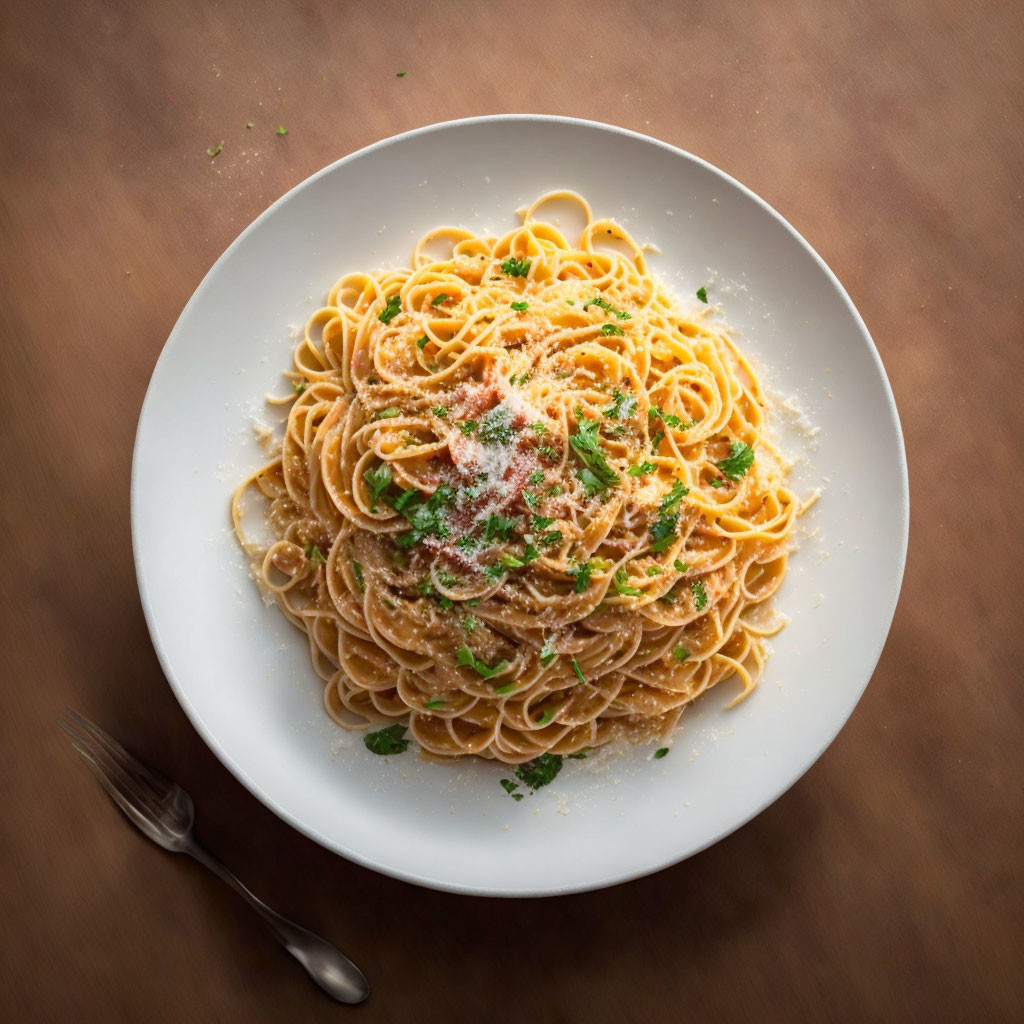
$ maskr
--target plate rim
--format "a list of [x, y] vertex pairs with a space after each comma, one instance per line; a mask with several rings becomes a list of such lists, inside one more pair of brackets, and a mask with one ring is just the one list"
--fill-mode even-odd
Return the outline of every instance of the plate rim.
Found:
[[[697, 854], [734, 833], [783, 796], [815, 765], [849, 720], [874, 675], [892, 627], [904, 577], [909, 539], [910, 513], [909, 478], [902, 425], [889, 377], [870, 332], [842, 283], [817, 251], [773, 206], [727, 172], [691, 152], [644, 133], [595, 120], [548, 114], [509, 113], [472, 116], [432, 123], [381, 139], [334, 160], [294, 185], [242, 229], [206, 272], [177, 318], [154, 364], [139, 415], [133, 447], [130, 486], [130, 514], [133, 558], [141, 605], [154, 650], [171, 690], [197, 732], [216, 757], [255, 798], [293, 828], [330, 851], [361, 866], [396, 879], [439, 891], [487, 897], [526, 898], [557, 896], [602, 889], [657, 873]], [[867, 345], [868, 353], [882, 384], [887, 407], [895, 427], [900, 490], [896, 501], [900, 515], [899, 559], [887, 597], [887, 625], [878, 642], [866, 676], [836, 724], [803, 767], [780, 790], [743, 817], [685, 853], [657, 858], [652, 863], [611, 873], [607, 877], [547, 888], [462, 885], [433, 878], [377, 862], [326, 836], [305, 823], [269, 796], [221, 746], [176, 679], [153, 611], [140, 552], [139, 491], [139, 456], [153, 402], [154, 386], [166, 371], [172, 344], [189, 312], [209, 287], [215, 272], [259, 225], [306, 187], [350, 162], [403, 141], [457, 127], [506, 122], [551, 123], [600, 130], [652, 145], [693, 163], [736, 188], [782, 226], [811, 257], [839, 297]]]

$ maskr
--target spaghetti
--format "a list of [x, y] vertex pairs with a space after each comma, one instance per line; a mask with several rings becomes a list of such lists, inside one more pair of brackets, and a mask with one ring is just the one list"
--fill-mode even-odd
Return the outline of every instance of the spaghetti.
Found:
[[[764, 639], [782, 627], [765, 603], [783, 581], [799, 502], [785, 484], [788, 465], [765, 434], [765, 399], [751, 366], [705, 307], [687, 314], [648, 272], [642, 251], [613, 220], [594, 220], [584, 199], [562, 191], [544, 196], [525, 211], [523, 226], [497, 239], [450, 227], [433, 230], [417, 244], [411, 269], [345, 275], [309, 320], [287, 375], [296, 391], [276, 457], [242, 482], [231, 504], [235, 528], [263, 589], [307, 636], [329, 715], [346, 728], [401, 721], [427, 754], [444, 757], [474, 754], [508, 763], [591, 748], [621, 736], [634, 740], [669, 736], [683, 708], [714, 684], [735, 675], [741, 684], [738, 701], [755, 687], [765, 660]], [[575, 246], [537, 211], [552, 199], [579, 204], [587, 225]], [[259, 544], [241, 529], [248, 494], [263, 498], [272, 542]], [[451, 250], [443, 260], [429, 255], [440, 244]]]

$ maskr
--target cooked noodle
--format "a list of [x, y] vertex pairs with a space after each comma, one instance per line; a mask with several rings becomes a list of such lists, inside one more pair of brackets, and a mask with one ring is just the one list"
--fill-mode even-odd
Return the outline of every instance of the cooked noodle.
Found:
[[[347, 274], [331, 289], [327, 305], [311, 315], [287, 375], [296, 390], [277, 457], [242, 482], [231, 505], [237, 533], [264, 589], [307, 636], [329, 715], [347, 728], [401, 720], [426, 753], [441, 757], [474, 754], [516, 764], [546, 752], [568, 754], [622, 737], [667, 737], [685, 706], [718, 681], [737, 676], [740, 700], [756, 686], [765, 658], [764, 638], [782, 626], [765, 604], [784, 578], [799, 502], [785, 484], [788, 465], [765, 434], [765, 398], [750, 365], [705, 306], [685, 311], [648, 272], [642, 251], [614, 221], [595, 220], [583, 198], [564, 192], [545, 195], [524, 213], [524, 226], [496, 239], [449, 227], [431, 231], [414, 248], [413, 269]], [[587, 223], [577, 246], [536, 212], [552, 199], [579, 204]], [[243, 508], [250, 494], [263, 497], [272, 542], [262, 546], [242, 531]], [[427, 253], [442, 243], [451, 253], [441, 260]]]

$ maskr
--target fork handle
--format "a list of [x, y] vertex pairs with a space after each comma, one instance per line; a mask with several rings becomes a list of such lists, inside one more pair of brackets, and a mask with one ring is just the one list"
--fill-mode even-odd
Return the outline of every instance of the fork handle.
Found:
[[252, 893], [228, 868], [193, 840], [186, 849], [189, 854], [232, 888], [248, 902], [266, 922], [279, 941], [304, 968], [314, 981], [331, 996], [341, 1002], [349, 1004], [361, 1002], [369, 993], [369, 986], [363, 974], [356, 965], [333, 946], [320, 937], [280, 915]]

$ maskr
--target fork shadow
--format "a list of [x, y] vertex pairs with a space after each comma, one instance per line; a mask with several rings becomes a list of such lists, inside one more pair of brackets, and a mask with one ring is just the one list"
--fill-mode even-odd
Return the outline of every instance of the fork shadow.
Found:
[[[370, 1000], [387, 1019], [416, 1018], [426, 986], [435, 1002], [450, 1007], [451, 1019], [572, 1020], [578, 1015], [566, 1006], [576, 992], [584, 1000], [578, 1011], [606, 997], [617, 1002], [637, 981], [637, 963], [643, 963], [640, 981], [651, 984], [671, 975], [674, 994], [700, 982], [703, 965], [720, 960], [735, 935], [748, 932], [793, 889], [821, 820], [814, 787], [799, 783], [742, 829], [686, 861], [642, 879], [600, 891], [543, 899], [501, 899], [454, 895], [416, 887], [347, 862], [292, 829], [258, 801], [213, 755], [178, 705], [147, 642], [148, 655], [138, 652], [130, 669], [142, 683], [140, 699], [127, 702], [112, 686], [91, 694], [91, 706], [79, 708], [143, 758], [183, 785], [196, 801], [198, 838], [271, 906], [338, 945], [362, 966], [376, 992]], [[259, 978], [264, 994], [275, 991], [288, 1007], [316, 1017], [335, 1008], [313, 988], [295, 980], [296, 967], [270, 941], [254, 941], [253, 915], [227, 888], [196, 865], [178, 864], [177, 868], [194, 871], [205, 914], [220, 930], [241, 975]], [[509, 988], [510, 972], [529, 969], [531, 985], [502, 1008], [477, 1002]], [[459, 985], [444, 984], [456, 971]]]

